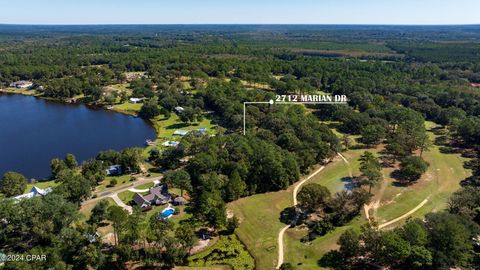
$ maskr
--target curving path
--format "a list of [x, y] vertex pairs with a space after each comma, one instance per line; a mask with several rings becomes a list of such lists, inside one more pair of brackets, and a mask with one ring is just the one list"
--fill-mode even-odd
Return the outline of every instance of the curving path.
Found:
[[84, 201], [81, 205], [83, 207], [87, 205], [95, 203], [103, 199], [110, 198], [114, 200], [116, 204], [124, 209], [130, 213], [132, 213], [132, 207], [125, 204], [118, 196], [118, 194], [125, 191], [136, 190], [135, 187], [149, 183], [153, 183], [161, 180], [164, 176], [159, 176], [157, 177], [146, 178], [144, 177], [139, 177], [138, 180], [132, 183], [128, 183], [114, 187], [115, 188], [108, 189], [101, 192], [96, 193], [98, 196], [89, 200]]
[[[381, 229], [387, 227], [392, 224], [397, 222], [408, 217], [417, 211], [422, 207], [428, 202], [429, 197], [427, 197], [427, 198], [414, 208], [408, 212], [401, 216], [386, 222], [378, 226], [378, 229]], [[370, 220], [369, 210], [373, 208], [378, 208], [378, 207], [380, 203], [380, 198], [376, 201], [375, 201], [368, 205], [366, 203], [364, 206], [364, 210], [366, 217], [366, 218], [369, 222]], [[350, 177], [353, 177], [352, 174], [349, 164], [349, 161], [340, 153], [338, 153], [338, 154], [348, 166], [349, 168]]]
[[399, 221], [408, 217], [425, 205], [428, 201], [429, 197], [427, 197], [427, 198], [414, 208], [405, 214], [399, 217], [384, 223], [378, 226], [378, 229], [381, 229]]
[[147, 192], [151, 189], [140, 189], [132, 188], [127, 191], [129, 191], [135, 193], [142, 193]]
[[132, 214], [133, 210], [133, 208], [131, 206], [127, 205], [118, 197], [118, 193], [113, 193], [115, 194], [110, 195], [110, 199], [111, 197], [119, 207], [121, 207], [126, 210], [129, 214]]
[[[279, 269], [283, 263], [284, 259], [284, 253], [283, 238], [284, 234], [289, 227], [290, 229], [290, 225], [287, 225], [279, 232], [278, 237], [278, 257], [276, 269]], [[296, 184], [295, 185], [293, 192], [293, 206], [296, 206], [298, 202], [297, 201], [297, 195], [298, 191], [302, 185], [320, 172], [326, 167], [324, 165], [317, 170], [311, 174], [306, 178]]]

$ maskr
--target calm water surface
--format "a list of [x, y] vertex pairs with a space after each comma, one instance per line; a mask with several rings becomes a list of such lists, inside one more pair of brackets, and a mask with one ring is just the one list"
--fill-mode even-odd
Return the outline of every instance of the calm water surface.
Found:
[[131, 146], [143, 146], [145, 140], [155, 138], [155, 131], [148, 123], [139, 118], [135, 118], [117, 113], [101, 110], [91, 109], [84, 105], [73, 105], [47, 101], [28, 96], [0, 94], [0, 177], [7, 171], [16, 171], [22, 173], [28, 178], [47, 178], [50, 173], [50, 160], [56, 157], [64, 157], [66, 153], [73, 153], [79, 162], [96, 156], [99, 151], [110, 149], [120, 150]]

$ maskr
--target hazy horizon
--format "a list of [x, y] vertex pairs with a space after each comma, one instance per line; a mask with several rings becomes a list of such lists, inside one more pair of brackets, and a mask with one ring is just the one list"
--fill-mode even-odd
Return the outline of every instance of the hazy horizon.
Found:
[[234, 1], [206, 0], [202, 1], [188, 0], [169, 1], [153, 0], [132, 1], [122, 0], [86, 0], [79, 2], [55, 0], [18, 0], [13, 2], [2, 3], [2, 15], [0, 19], [0, 24], [27, 25], [212, 25], [349, 25], [473, 25], [480, 24], [480, 19], [476, 11], [480, 9], [480, 2], [475, 0], [429, 0], [417, 1], [413, 0], [393, 1], [371, 0], [360, 1], [350, 0], [299, 0], [294, 2], [285, 0], [270, 0], [256, 1], [252, 0]]

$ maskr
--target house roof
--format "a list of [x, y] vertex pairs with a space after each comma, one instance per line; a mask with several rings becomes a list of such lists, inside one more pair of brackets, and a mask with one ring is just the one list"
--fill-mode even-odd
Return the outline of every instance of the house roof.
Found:
[[155, 187], [150, 189], [150, 193], [149, 194], [144, 196], [144, 199], [148, 201], [153, 201], [159, 199], [164, 200], [169, 198], [166, 195], [162, 194], [162, 186], [158, 186], [160, 187]]
[[178, 198], [177, 196], [174, 200], [174, 202], [181, 203], [186, 201], [186, 199], [180, 196]]
[[39, 188], [35, 186], [33, 186], [30, 192], [25, 194], [20, 195], [15, 197], [14, 198], [18, 200], [28, 198], [32, 198], [36, 196], [44, 196], [51, 192], [53, 190], [51, 187], [44, 189]]
[[141, 195], [137, 193], [135, 193], [133, 197], [133, 199], [137, 205], [141, 206], [145, 204], [149, 204], [151, 203], [147, 200]]

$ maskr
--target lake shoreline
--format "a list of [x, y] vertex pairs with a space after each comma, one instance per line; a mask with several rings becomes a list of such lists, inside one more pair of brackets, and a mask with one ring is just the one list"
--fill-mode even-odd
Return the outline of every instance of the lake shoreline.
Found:
[[[157, 130], [151, 121], [146, 121], [142, 119], [132, 120], [138, 118], [131, 113], [122, 112], [118, 110], [109, 110], [102, 106], [93, 105], [82, 102], [71, 103], [61, 100], [43, 97], [32, 91], [15, 91], [0, 89], [0, 95], [9, 100], [8, 96], [12, 96], [12, 101], [5, 101], [3, 114], [5, 127], [12, 127], [11, 131], [5, 128], [3, 136], [13, 145], [21, 145], [29, 141], [40, 141], [57, 150], [50, 151], [46, 148], [43, 154], [38, 151], [36, 145], [30, 146], [38, 157], [44, 157], [49, 155], [60, 158], [67, 153], [82, 153], [80, 159], [85, 160], [94, 156], [100, 151], [111, 149], [119, 150], [130, 147], [138, 147], [145, 149], [145, 139], [157, 138], [158, 134]], [[37, 161], [30, 160], [18, 161], [22, 159], [7, 159], [10, 155], [15, 156], [20, 152], [28, 150], [16, 150], [12, 147], [4, 154], [5, 165], [13, 165], [4, 167], [2, 171], [17, 171], [24, 174], [29, 178], [34, 178], [40, 181], [47, 179], [44, 168], [48, 168], [44, 158], [42, 167], [38, 169], [40, 165], [31, 169], [29, 164], [35, 164]], [[59, 133], [52, 133], [48, 127], [40, 127], [37, 121], [46, 119], [47, 115], [42, 115], [43, 111], [38, 108], [48, 107], [44, 114], [49, 114], [48, 119], [55, 115], [56, 122], [61, 124], [64, 130]], [[21, 96], [26, 98], [33, 97], [25, 105], [17, 106], [15, 104]], [[35, 134], [32, 140], [27, 138], [29, 134]], [[62, 137], [61, 132], [66, 132], [68, 136]], [[40, 102], [38, 106], [32, 106], [35, 102]], [[31, 110], [40, 110], [33, 112], [39, 114], [32, 114]], [[55, 136], [60, 140], [52, 141]], [[92, 115], [100, 111], [101, 115]], [[93, 133], [85, 130], [99, 131]], [[25, 162], [27, 165], [18, 165]], [[20, 113], [11, 114], [16, 111]], [[87, 148], [87, 151], [80, 148]], [[18, 96], [17, 100], [13, 96]], [[71, 107], [67, 105], [75, 105]]]
[[66, 100], [43, 96], [43, 94], [39, 93], [35, 90], [20, 89], [8, 88], [0, 88], [0, 94], [8, 94], [15, 95], [30, 96], [41, 99], [49, 101], [62, 103], [67, 104], [76, 104], [80, 105], [82, 104], [94, 109], [103, 109], [103, 110], [115, 112], [134, 117], [139, 115], [130, 111], [122, 110], [117, 108], [109, 109], [103, 105], [96, 105], [89, 103], [81, 102], [77, 102], [83, 98], [71, 98]]

